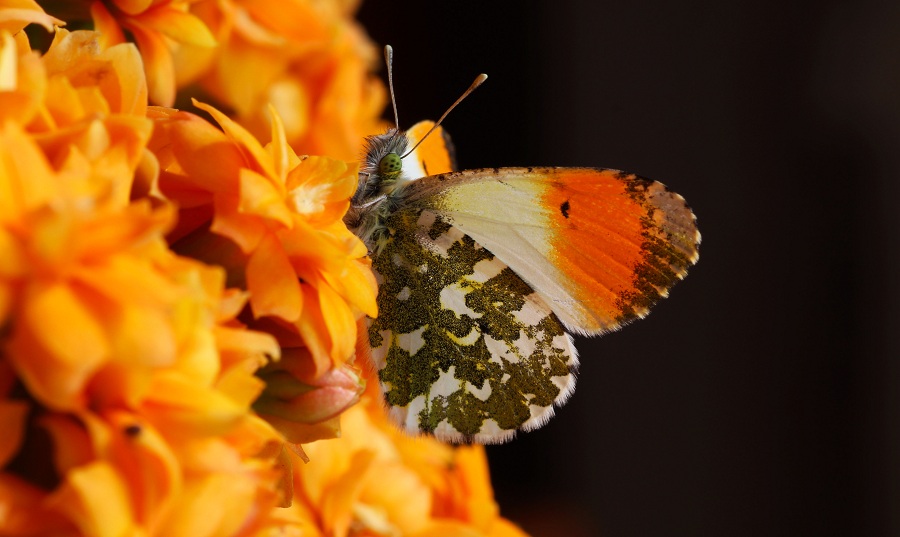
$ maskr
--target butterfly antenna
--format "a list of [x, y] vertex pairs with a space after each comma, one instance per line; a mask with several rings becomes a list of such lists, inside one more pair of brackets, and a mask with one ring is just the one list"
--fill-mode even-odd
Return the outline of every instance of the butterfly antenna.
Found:
[[395, 96], [392, 73], [393, 50], [390, 45], [386, 45], [384, 49], [384, 53], [388, 76], [389, 88], [391, 100], [393, 107], [395, 122], [395, 127], [399, 130], [399, 118]]
[[432, 127], [414, 146], [414, 147], [401, 156], [401, 160], [413, 152], [442, 122], [454, 108], [476, 89], [487, 79], [487, 75], [482, 73], [483, 74], [478, 75], [474, 81], [466, 91], [450, 106]]

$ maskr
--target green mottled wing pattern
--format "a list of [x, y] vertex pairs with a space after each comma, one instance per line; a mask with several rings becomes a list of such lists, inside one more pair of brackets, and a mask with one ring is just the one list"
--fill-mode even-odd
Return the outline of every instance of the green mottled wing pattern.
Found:
[[570, 336], [546, 302], [502, 261], [429, 209], [406, 209], [393, 212], [385, 222], [386, 234], [372, 263], [379, 283], [379, 318], [370, 321], [369, 332], [372, 356], [392, 419], [408, 431], [429, 433], [448, 441], [503, 442], [519, 430], [529, 430], [540, 426], [552, 416], [554, 404], [562, 403], [574, 389], [577, 356]]

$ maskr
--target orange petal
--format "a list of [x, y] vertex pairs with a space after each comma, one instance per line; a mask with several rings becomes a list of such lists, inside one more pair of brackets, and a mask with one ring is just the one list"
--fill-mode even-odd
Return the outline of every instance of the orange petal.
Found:
[[238, 170], [244, 166], [244, 160], [240, 151], [221, 131], [207, 121], [193, 114], [180, 112], [157, 122], [161, 133], [167, 133], [169, 139], [163, 136], [153, 142], [170, 147], [173, 155], [184, 172], [183, 182], [195, 186], [209, 192], [238, 194]]
[[195, 438], [199, 435], [220, 435], [226, 433], [241, 419], [246, 415], [246, 407], [240, 405], [225, 395], [209, 387], [200, 386], [191, 379], [175, 372], [159, 372], [153, 380], [150, 396], [143, 403], [142, 412], [157, 429], [165, 432], [167, 438]]
[[[241, 46], [242, 39], [237, 44], [231, 43], [225, 45], [218, 58], [218, 73], [206, 85], [209, 91], [238, 110], [238, 114], [245, 115], [251, 113], [256, 114], [261, 112], [259, 103], [269, 101], [264, 98], [272, 84], [285, 69], [285, 59], [277, 54], [260, 54], [258, 50], [245, 46]], [[266, 132], [261, 127], [260, 132]], [[253, 72], [253, 76], [246, 75]]]
[[0, 154], [0, 218], [15, 218], [24, 211], [29, 211], [46, 204], [58, 195], [57, 179], [44, 155], [28, 135], [27, 137], [14, 123], [6, 123], [5, 128], [0, 133], [0, 146], [3, 150]]
[[176, 358], [177, 344], [172, 327], [172, 317], [170, 312], [141, 307], [128, 306], [122, 308], [113, 328], [111, 342], [116, 356], [125, 357], [128, 362], [136, 366], [145, 365], [156, 367], [164, 367], [173, 364]]
[[144, 524], [152, 523], [177, 499], [176, 495], [182, 485], [182, 469], [175, 454], [161, 435], [138, 416], [128, 412], [114, 411], [101, 417], [90, 414], [82, 416], [96, 444], [98, 435], [108, 442], [104, 454], [112, 463], [131, 493], [135, 519]]
[[[272, 469], [266, 471], [236, 468], [232, 471], [220, 471], [200, 473], [190, 480], [186, 482], [178, 499], [167, 513], [167, 517], [158, 528], [158, 534], [170, 537], [220, 536], [241, 535], [245, 525], [261, 514], [257, 512], [260, 508], [272, 509], [278, 499], [274, 492], [267, 492], [261, 483], [274, 481], [277, 477]], [[269, 497], [269, 502], [264, 501], [261, 496], [265, 494]]]
[[373, 318], [377, 316], [377, 304], [376, 300], [377, 290], [377, 282], [367, 263], [362, 263], [354, 260], [349, 262], [346, 270], [339, 275], [331, 272], [324, 273], [323, 278], [341, 296], [360, 311]]
[[338, 222], [342, 219], [349, 206], [349, 199], [357, 188], [358, 176], [355, 166], [348, 166], [345, 162], [322, 157], [309, 157], [296, 166], [289, 174], [287, 184], [288, 191], [287, 198], [294, 210], [315, 225], [320, 227]]
[[[70, 32], [62, 30], [57, 33], [51, 46], [42, 59], [49, 75], [60, 75], [68, 78], [73, 86], [83, 92], [94, 88], [98, 89], [108, 102], [111, 112], [132, 113], [143, 116], [146, 106], [147, 93], [142, 58], [133, 44], [121, 43], [104, 50], [100, 46], [100, 36], [97, 32], [83, 31]], [[47, 104], [53, 106], [53, 101]]]
[[466, 519], [479, 528], [488, 528], [493, 520], [497, 518], [499, 510], [494, 498], [488, 471], [487, 458], [483, 446], [462, 446], [456, 452], [456, 464], [454, 468], [463, 484], [465, 502], [468, 509]]
[[17, 33], [29, 24], [34, 23], [41, 25], [49, 32], [54, 31], [54, 25], [59, 26], [64, 26], [65, 22], [54, 17], [47, 15], [37, 3], [31, 0], [16, 0], [4, 2], [6, 7], [0, 10], [0, 31], [6, 31], [13, 35]]
[[322, 522], [327, 532], [339, 536], [347, 535], [353, 516], [353, 508], [366, 482], [368, 472], [372, 469], [375, 458], [375, 453], [367, 450], [360, 450], [353, 454], [350, 462], [350, 466], [345, 473], [332, 483], [322, 502], [321, 509]]
[[235, 242], [245, 254], [252, 253], [270, 232], [263, 219], [253, 216], [244, 215], [238, 211], [238, 197], [225, 195], [214, 197], [214, 204], [215, 212], [210, 231], [228, 238]]
[[101, 537], [118, 537], [129, 534], [135, 530], [129, 492], [122, 478], [109, 463], [99, 461], [69, 471], [63, 484], [48, 500], [48, 506], [69, 518], [86, 535]]
[[333, 439], [340, 436], [341, 428], [340, 416], [313, 424], [302, 423], [272, 415], [260, 414], [260, 416], [268, 422], [283, 435], [288, 442], [295, 444], [306, 444], [320, 440]]
[[127, 14], [132, 15], [137, 15], [145, 11], [151, 7], [155, 0], [114, 0], [113, 2], [118, 9]]
[[309, 350], [313, 358], [317, 377], [335, 365], [331, 355], [332, 344], [326, 321], [323, 316], [319, 302], [319, 293], [309, 285], [302, 285], [304, 300], [304, 308], [300, 317], [294, 324], [304, 343]]
[[264, 332], [243, 328], [225, 327], [220, 326], [215, 329], [216, 347], [227, 357], [223, 357], [223, 365], [228, 365], [228, 356], [234, 355], [241, 359], [250, 356], [259, 360], [267, 359], [278, 360], [281, 354], [281, 348], [275, 338], [270, 334]]
[[274, 107], [270, 105], [268, 106], [272, 124], [271, 133], [272, 140], [268, 147], [274, 166], [274, 170], [277, 177], [284, 179], [287, 175], [292, 158], [296, 158], [286, 139], [283, 122]]
[[17, 477], [3, 472], [0, 476], [0, 527], [6, 535], [17, 536], [48, 535], [65, 535], [72, 531], [69, 524], [56, 513], [48, 511], [45, 500], [47, 493]]
[[249, 407], [260, 395], [265, 387], [265, 383], [259, 378], [255, 376], [252, 372], [240, 367], [233, 367], [221, 373], [216, 381], [215, 388], [220, 392], [225, 395], [238, 404]]
[[247, 287], [251, 294], [250, 302], [256, 318], [269, 315], [279, 317], [287, 321], [292, 322], [298, 319], [304, 306], [304, 300], [299, 281], [281, 246], [274, 236], [270, 234], [265, 236], [248, 260], [246, 271]]
[[[166, 312], [150, 308], [124, 307], [107, 316], [107, 324], [113, 349], [112, 360], [99, 369], [89, 385], [90, 396], [93, 406], [136, 406], [145, 398], [150, 387], [154, 368], [174, 365], [177, 351], [184, 357], [181, 362], [191, 363], [190, 358], [194, 358], [189, 345], [176, 341], [172, 323]], [[180, 369], [186, 369], [188, 364], [179, 362]]]
[[157, 104], [170, 107], [174, 104], [175, 96], [175, 78], [174, 65], [170, 50], [164, 40], [159, 34], [145, 30], [134, 25], [128, 27], [132, 32], [140, 50], [143, 59], [148, 86], [150, 100]]
[[117, 302], [126, 302], [137, 306], [155, 308], [174, 301], [181, 290], [146, 259], [140, 259], [133, 257], [120, 255], [108, 259], [106, 263], [93, 267], [78, 266], [79, 270], [73, 271], [74, 279], [108, 298]]
[[318, 286], [319, 302], [327, 328], [332, 337], [333, 345], [330, 355], [336, 364], [341, 364], [350, 358], [354, 351], [356, 340], [356, 319], [346, 302], [330, 286], [323, 284]]
[[217, 320], [222, 321], [227, 321], [233, 319], [239, 315], [243, 308], [247, 304], [249, 297], [249, 293], [239, 289], [230, 288], [224, 291], [219, 304], [219, 310], [217, 316]]
[[418, 476], [401, 461], [393, 462], [382, 461], [372, 467], [367, 486], [363, 489], [360, 499], [361, 503], [376, 506], [403, 535], [413, 535], [428, 525], [432, 510], [432, 497], [431, 492]]
[[[148, 94], [148, 89], [146, 79], [142, 69], [143, 65], [141, 54], [133, 44], [122, 44], [107, 48], [101, 56], [111, 64], [106, 69], [110, 68], [117, 75], [114, 80], [118, 91], [114, 92], [109, 90], [114, 89], [101, 86], [112, 110], [119, 113], [136, 115], [142, 117], [146, 114]], [[102, 73], [98, 73], [98, 80], [103, 81]]]
[[200, 47], [214, 47], [217, 43], [213, 35], [203, 21], [190, 13], [169, 7], [164, 4], [141, 13], [133, 21], [148, 29], [159, 32], [178, 42]]
[[9, 92], [16, 90], [18, 86], [18, 50], [14, 38], [8, 33], [0, 33], [0, 91]]
[[26, 272], [28, 265], [23, 247], [13, 235], [10, 230], [0, 227], [0, 278], [9, 282], [19, 278]]
[[192, 101], [195, 106], [209, 113], [222, 128], [226, 135], [233, 141], [244, 156], [246, 164], [252, 169], [259, 172], [268, 177], [275, 177], [275, 171], [270, 157], [254, 136], [244, 128], [213, 107], [193, 99]]
[[40, 130], [44, 118], [37, 117], [41, 108], [46, 103], [45, 97], [47, 82], [46, 71], [43, 62], [37, 55], [27, 54], [20, 55], [14, 38], [8, 36], [3, 41], [0, 62], [0, 67], [3, 89], [0, 93], [0, 120], [9, 119], [21, 125], [29, 125]]
[[239, 172], [240, 182], [240, 196], [239, 211], [244, 214], [255, 215], [281, 223], [284, 227], [291, 227], [292, 223], [291, 215], [284, 201], [284, 192], [280, 185], [274, 183], [267, 178], [249, 169], [243, 168]]
[[[284, 125], [284, 131], [288, 140], [296, 140], [302, 137], [310, 128], [311, 110], [314, 105], [310, 93], [311, 88], [305, 87], [299, 80], [283, 77], [275, 80], [262, 88], [265, 92], [264, 98], [277, 112]], [[247, 111], [243, 117], [247, 117]]]
[[330, 202], [346, 200], [352, 196], [357, 188], [359, 179], [358, 172], [358, 165], [327, 157], [310, 156], [292, 170], [287, 186], [291, 189], [316, 185], [327, 187], [320, 191], [324, 202]]
[[345, 268], [348, 256], [346, 245], [338, 238], [332, 234], [318, 230], [302, 219], [295, 217], [293, 229], [277, 231], [279, 239], [292, 262], [298, 275], [309, 281], [316, 280], [319, 272], [341, 272]]
[[106, 8], [102, 1], [97, 0], [92, 3], [90, 9], [95, 31], [99, 34], [98, 39], [103, 49], [125, 42], [125, 37], [118, 22]]
[[54, 468], [59, 475], [64, 475], [74, 468], [85, 465], [97, 459], [97, 439], [92, 440], [83, 424], [75, 419], [71, 414], [50, 413], [39, 417], [39, 423], [51, 436], [54, 448], [53, 457]]
[[0, 401], [0, 430], [5, 432], [0, 438], [0, 467], [5, 467], [8, 462], [18, 451], [21, 445], [24, 433], [25, 422], [29, 409], [29, 405], [22, 401], [5, 400], [7, 401]]
[[333, 36], [328, 33], [334, 31], [332, 19], [324, 15], [323, 4], [305, 1], [292, 1], [289, 9], [284, 9], [283, 4], [279, 2], [255, 2], [246, 4], [245, 8], [258, 23], [278, 34], [307, 43], [312, 42], [324, 42]]
[[92, 373], [108, 358], [110, 347], [101, 325], [86, 305], [84, 299], [67, 286], [60, 284], [53, 284], [42, 287], [37, 287], [25, 297], [21, 321], [16, 325], [9, 356], [31, 392], [46, 404], [54, 407], [71, 408], [82, 401], [84, 384]]

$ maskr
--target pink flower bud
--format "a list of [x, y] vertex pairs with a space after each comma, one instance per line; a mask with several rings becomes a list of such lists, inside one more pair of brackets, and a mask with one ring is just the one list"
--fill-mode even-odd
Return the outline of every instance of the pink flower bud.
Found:
[[301, 379], [286, 370], [263, 371], [259, 374], [267, 384], [263, 394], [254, 405], [256, 410], [265, 417], [270, 416], [293, 422], [311, 425], [333, 418], [357, 402], [365, 386], [365, 382], [360, 376], [357, 369], [350, 365], [344, 365], [339, 368], [332, 369], [313, 379]]

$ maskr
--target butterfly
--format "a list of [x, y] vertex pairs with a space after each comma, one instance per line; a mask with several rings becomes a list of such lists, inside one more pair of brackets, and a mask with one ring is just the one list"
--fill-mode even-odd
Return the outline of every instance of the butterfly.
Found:
[[[683, 198], [660, 183], [618, 170], [598, 168], [519, 167], [455, 171], [452, 142], [439, 125], [446, 115], [485, 78], [483, 74], [437, 122], [421, 122], [405, 132], [395, 128], [368, 138], [358, 186], [345, 222], [367, 245], [378, 284], [379, 315], [367, 323], [371, 356], [391, 419], [408, 433], [432, 435], [449, 442], [500, 443], [509, 439], [519, 430], [528, 431], [542, 426], [574, 391], [578, 358], [571, 334], [594, 336], [609, 332], [645, 315], [698, 259], [699, 234], [694, 215]], [[385, 47], [392, 101], [391, 50]]]

